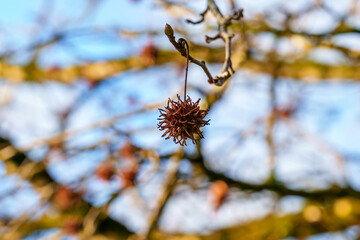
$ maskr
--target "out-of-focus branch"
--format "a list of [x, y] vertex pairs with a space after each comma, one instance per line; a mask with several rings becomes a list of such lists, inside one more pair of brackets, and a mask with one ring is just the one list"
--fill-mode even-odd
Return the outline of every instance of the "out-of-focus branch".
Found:
[[[6, 159], [4, 159], [5, 165], [12, 163], [11, 169], [18, 174], [23, 179], [30, 182], [33, 188], [39, 193], [41, 202], [39, 209], [49, 203], [49, 201], [53, 202], [59, 195], [55, 196], [56, 189], [60, 186], [48, 173], [45, 161], [34, 162], [27, 158], [25, 154], [13, 147], [10, 141], [0, 138], [0, 151], [6, 148], [12, 148], [13, 155]], [[130, 235], [130, 231], [124, 226], [118, 222], [111, 219], [108, 215], [108, 209], [113, 200], [122, 192], [118, 191], [112, 195], [112, 196], [106, 204], [102, 206], [96, 207], [82, 199], [81, 195], [79, 193], [78, 205], [75, 211], [85, 211], [84, 226], [84, 235], [88, 236], [94, 233], [105, 233], [108, 229], [103, 225], [111, 224], [118, 235]], [[27, 214], [20, 217], [12, 219], [7, 225], [8, 228], [4, 232], [0, 232], [5, 239], [17, 239], [25, 236], [40, 228], [43, 229], [61, 227], [63, 227], [58, 225], [66, 218], [67, 213], [60, 213], [50, 217], [45, 215], [38, 219], [33, 221], [28, 221], [31, 217]], [[71, 212], [71, 209], [67, 210]], [[87, 237], [83, 239], [89, 239]]]
[[70, 137], [84, 132], [98, 128], [102, 128], [111, 126], [116, 122], [122, 119], [133, 116], [135, 114], [137, 114], [145, 112], [149, 110], [156, 109], [164, 104], [155, 104], [153, 105], [148, 105], [143, 107], [139, 109], [125, 114], [121, 114], [114, 117], [110, 119], [106, 119], [75, 130], [67, 130], [57, 133], [50, 137], [42, 139], [40, 139], [34, 142], [28, 146], [19, 149], [20, 151], [25, 152], [37, 147], [49, 144], [55, 144], [60, 143], [64, 141]]
[[176, 179], [176, 174], [178, 170], [178, 166], [180, 161], [183, 156], [183, 149], [182, 147], [179, 151], [175, 152], [171, 158], [170, 159], [169, 164], [171, 169], [168, 171], [165, 184], [164, 185], [163, 189], [160, 196], [158, 197], [156, 207], [150, 214], [149, 219], [149, 225], [147, 229], [145, 229], [141, 232], [140, 233], [140, 237], [143, 239], [150, 239], [151, 235], [153, 231], [156, 227], [167, 201], [171, 195], [175, 187], [177, 178]]
[[210, 181], [221, 180], [225, 182], [231, 187], [235, 187], [244, 190], [252, 191], [256, 192], [260, 191], [269, 190], [274, 192], [280, 196], [285, 196], [294, 195], [304, 197], [316, 201], [322, 201], [325, 199], [331, 199], [345, 197], [349, 197], [360, 198], [360, 192], [356, 190], [350, 186], [342, 186], [334, 185], [327, 189], [321, 190], [316, 190], [310, 191], [299, 189], [292, 189], [277, 180], [272, 176], [268, 181], [261, 184], [253, 184], [229, 177], [222, 173], [213, 170], [207, 167], [201, 154], [195, 157], [185, 155], [185, 157], [201, 168], [208, 177]]
[[[305, 219], [303, 213], [281, 215], [277, 214], [271, 214], [263, 218], [236, 225], [218, 230], [200, 237], [195, 234], [176, 234], [176, 240], [198, 239], [207, 240], [223, 240], [225, 235], [227, 240], [232, 240], [245, 239], [249, 240], [262, 239], [283, 239], [287, 238], [296, 239], [307, 239], [310, 235], [333, 232], [340, 232], [356, 226], [358, 230], [358, 201], [351, 199], [347, 200], [347, 201], [355, 211], [356, 217], [341, 218], [330, 211], [332, 208], [321, 209], [321, 214], [322, 218], [316, 222], [310, 222]], [[347, 239], [359, 239], [359, 232], [354, 229], [350, 235], [344, 234], [350, 238]], [[171, 238], [169, 234], [159, 233], [157, 239], [162, 240]], [[319, 208], [318, 206], [312, 204], [312, 207]]]
[[277, 58], [275, 54], [273, 57], [274, 65], [273, 69], [272, 78], [270, 84], [269, 92], [270, 102], [271, 113], [268, 116], [265, 123], [266, 128], [265, 139], [267, 143], [269, 152], [269, 163], [270, 169], [274, 169], [276, 162], [276, 148], [275, 143], [273, 137], [274, 128], [276, 123], [276, 105], [277, 101], [276, 90], [276, 86], [278, 78], [278, 69], [280, 68], [281, 64]]
[[[145, 62], [143, 57], [141, 55], [134, 56], [124, 59], [111, 60], [106, 62], [92, 62], [81, 65], [77, 65], [69, 67], [43, 69], [35, 65], [33, 65], [31, 70], [23, 66], [6, 63], [0, 61], [0, 77], [16, 82], [29, 81], [40, 83], [47, 79], [64, 83], [72, 83], [80, 79], [86, 79], [94, 83], [100, 82], [110, 77], [124, 72], [130, 70], [134, 70], [138, 71], [152, 67]], [[316, 81], [326, 81], [333, 79], [345, 79], [358, 82], [360, 74], [359, 69], [356, 64], [345, 64], [330, 65], [303, 58], [289, 62], [284, 62], [279, 70], [279, 77], [290, 78], [297, 80], [310, 79]], [[250, 56], [242, 62], [241, 67], [254, 72], [264, 74], [271, 74], [273, 70], [266, 60], [260, 60]], [[207, 59], [207, 63], [219, 63], [218, 57], [222, 55], [223, 51], [221, 48], [206, 48], [202, 46], [196, 45], [192, 47], [192, 53], [200, 58]], [[164, 50], [159, 50], [155, 64], [159, 66], [170, 62], [183, 63], [182, 57], [172, 51]], [[348, 54], [358, 56], [358, 53], [352, 51]], [[205, 65], [205, 63], [198, 61], [199, 65]], [[209, 76], [212, 75], [208, 72]]]

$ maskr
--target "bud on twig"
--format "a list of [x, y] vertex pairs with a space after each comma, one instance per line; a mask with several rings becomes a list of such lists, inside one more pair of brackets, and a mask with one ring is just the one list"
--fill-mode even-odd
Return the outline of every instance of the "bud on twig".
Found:
[[168, 24], [166, 24], [164, 31], [165, 34], [169, 37], [175, 36], [174, 35], [174, 31], [170, 25]]

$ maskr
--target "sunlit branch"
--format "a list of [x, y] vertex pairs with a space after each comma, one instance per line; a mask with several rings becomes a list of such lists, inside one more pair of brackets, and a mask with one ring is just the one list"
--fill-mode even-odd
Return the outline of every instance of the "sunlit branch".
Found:
[[[225, 83], [227, 79], [231, 77], [235, 72], [232, 66], [231, 55], [231, 40], [235, 35], [228, 32], [228, 26], [234, 21], [240, 20], [243, 16], [243, 10], [241, 9], [237, 11], [231, 16], [225, 17], [223, 15], [216, 4], [213, 0], [208, 0], [206, 10], [200, 14], [202, 18], [199, 21], [195, 22], [188, 20], [186, 21], [190, 23], [197, 24], [203, 22], [205, 14], [209, 11], [216, 17], [218, 25], [218, 29], [219, 33], [213, 37], [205, 36], [206, 42], [209, 43], [217, 39], [221, 38], [225, 43], [225, 58], [222, 70], [218, 75], [213, 78], [210, 73], [206, 66], [204, 61], [199, 61], [192, 57], [191, 56], [190, 61], [202, 67], [208, 78], [209, 83], [214, 84], [217, 86], [221, 86]], [[170, 25], [166, 24], [165, 33], [169, 39], [169, 40], [174, 46], [182, 55], [182, 56], [186, 56], [184, 47], [180, 43], [175, 41], [174, 32]]]

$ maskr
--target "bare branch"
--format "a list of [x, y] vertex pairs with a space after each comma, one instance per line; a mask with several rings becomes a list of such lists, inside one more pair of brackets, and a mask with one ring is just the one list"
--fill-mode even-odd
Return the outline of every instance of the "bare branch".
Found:
[[[172, 27], [168, 24], [166, 24], [165, 29], [164, 31], [169, 40], [173, 45], [181, 54], [182, 56], [186, 57], [186, 49], [184, 45], [183, 46], [182, 41], [176, 41]], [[205, 62], [204, 61], [200, 61], [194, 58], [190, 55], [189, 56], [189, 61], [203, 68], [203, 69], [209, 80], [209, 82], [213, 82], [213, 78], [207, 67]]]
[[232, 19], [233, 20], [237, 21], [241, 19], [243, 16], [243, 9], [239, 9], [238, 11], [234, 12], [234, 14], [226, 18], [226, 22], [227, 24], [231, 24]]
[[210, 43], [210, 42], [215, 40], [221, 38], [221, 36], [219, 33], [213, 37], [209, 37], [208, 35], [205, 35], [205, 39], [206, 43]]
[[[197, 24], [203, 22], [205, 14], [209, 11], [216, 17], [218, 24], [219, 33], [213, 37], [205, 36], [206, 43], [210, 43], [210, 42], [220, 38], [225, 42], [225, 58], [222, 70], [215, 78], [212, 77], [204, 61], [199, 61], [190, 56], [190, 61], [202, 67], [208, 78], [209, 83], [214, 84], [217, 86], [221, 86], [225, 83], [227, 79], [231, 77], [235, 72], [232, 66], [231, 55], [231, 40], [234, 35], [229, 33], [227, 28], [233, 20], [239, 20], [243, 15], [243, 9], [238, 10], [232, 16], [224, 17], [216, 4], [214, 0], [208, 0], [206, 10], [200, 14], [202, 18], [198, 21], [195, 22], [190, 20], [185, 20], [189, 23], [193, 24]], [[169, 40], [174, 46], [181, 54], [182, 56], [186, 57], [186, 51], [183, 45], [178, 41], [177, 43], [174, 36], [174, 32], [170, 25], [166, 24], [165, 29], [165, 33], [169, 39]]]
[[205, 16], [209, 9], [208, 6], [203, 13], [202, 11], [201, 15], [200, 13], [201, 19], [197, 21], [193, 21], [189, 19], [186, 19], [187, 24], [188, 23], [195, 24], [193, 25], [201, 23], [204, 21]]
[[[243, 16], [243, 9], [240, 9], [230, 16], [224, 17], [217, 6], [214, 0], [208, 0], [208, 7], [213, 15], [217, 18], [218, 26], [219, 31], [218, 36], [224, 40], [225, 44], [225, 58], [223, 67], [219, 75], [215, 77], [213, 83], [218, 86], [222, 86], [226, 81], [229, 78], [235, 73], [234, 69], [232, 68], [231, 53], [231, 40], [234, 35], [228, 32], [228, 27], [231, 23], [231, 21], [236, 20], [240, 20]], [[206, 42], [209, 43], [209, 40], [213, 40], [206, 37]]]

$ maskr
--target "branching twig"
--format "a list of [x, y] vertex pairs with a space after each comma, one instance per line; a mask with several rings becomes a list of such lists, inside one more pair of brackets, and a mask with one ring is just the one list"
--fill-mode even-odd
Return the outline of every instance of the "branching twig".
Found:
[[[210, 11], [217, 19], [219, 32], [218, 35], [222, 38], [225, 43], [225, 58], [223, 67], [220, 74], [216, 76], [213, 83], [218, 86], [223, 85], [228, 78], [235, 72], [232, 67], [231, 56], [231, 40], [234, 35], [228, 32], [228, 27], [231, 23], [231, 21], [235, 20], [239, 20], [243, 15], [243, 9], [239, 10], [232, 15], [228, 17], [224, 17], [217, 6], [214, 0], [208, 0], [208, 7]], [[207, 41], [210, 38], [206, 37]]]
[[[174, 46], [181, 54], [182, 56], [186, 57], [187, 55], [185, 46], [182, 41], [176, 41], [172, 27], [168, 24], [166, 24], [165, 29], [165, 31], [164, 31], [169, 40]], [[189, 61], [194, 63], [198, 65], [203, 68], [204, 71], [209, 79], [209, 81], [213, 80], [213, 78], [207, 67], [205, 62], [204, 61], [200, 61], [194, 58], [190, 55], [189, 56]]]
[[219, 33], [213, 37], [209, 37], [208, 35], [205, 35], [205, 39], [206, 43], [210, 43], [210, 42], [215, 40], [221, 38], [221, 36]]
[[188, 23], [195, 24], [193, 25], [201, 23], [204, 21], [205, 16], [209, 9], [208, 6], [203, 13], [202, 11], [201, 15], [200, 13], [201, 19], [197, 21], [193, 21], [189, 19], [186, 19], [187, 24]]
[[231, 56], [231, 40], [234, 35], [228, 32], [228, 27], [231, 23], [232, 20], [239, 20], [243, 15], [243, 10], [241, 9], [233, 14], [233, 15], [225, 18], [217, 6], [214, 0], [208, 0], [208, 7], [211, 13], [216, 17], [218, 24], [219, 34], [214, 38], [210, 38], [206, 35], [206, 41], [209, 42], [209, 40], [214, 40], [218, 38], [222, 38], [225, 43], [225, 59], [223, 67], [220, 74], [216, 76], [213, 82], [215, 85], [219, 86], [223, 85], [226, 80], [235, 72], [232, 67]]
[[[205, 36], [206, 43], [210, 43], [210, 42], [220, 38], [225, 42], [225, 58], [224, 62], [223, 67], [219, 75], [215, 76], [215, 78], [212, 77], [204, 61], [199, 61], [190, 56], [190, 61], [202, 67], [208, 78], [209, 83], [213, 83], [217, 86], [221, 86], [225, 83], [228, 78], [230, 78], [235, 71], [232, 67], [231, 54], [231, 40], [235, 34], [228, 33], [228, 27], [233, 20], [239, 20], [243, 15], [243, 9], [238, 10], [232, 16], [224, 17], [216, 4], [214, 0], [208, 0], [206, 10], [201, 14], [201, 19], [195, 22], [190, 20], [185, 20], [189, 23], [193, 24], [197, 24], [203, 22], [205, 14], [209, 11], [216, 17], [218, 23], [218, 27], [219, 33], [213, 37]], [[165, 33], [170, 41], [179, 52], [185, 57], [186, 53], [185, 49], [181, 42], [176, 40], [174, 36], [174, 32], [170, 25], [166, 24]]]

